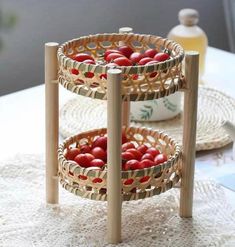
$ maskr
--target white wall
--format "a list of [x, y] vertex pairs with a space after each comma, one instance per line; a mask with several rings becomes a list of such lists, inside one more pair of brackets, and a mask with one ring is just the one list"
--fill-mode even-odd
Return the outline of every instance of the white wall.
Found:
[[165, 36], [172, 27], [178, 23], [177, 14], [181, 8], [190, 7], [198, 9], [201, 15], [200, 21], [200, 25], [208, 34], [210, 45], [224, 49], [228, 49], [228, 44], [223, 11], [221, 0], [114, 0], [19, 0], [2, 0], [0, 7], [3, 12], [12, 11], [17, 15], [18, 21], [14, 29], [4, 34], [0, 33], [0, 36], [4, 42], [4, 48], [0, 53], [0, 95], [32, 86], [43, 83], [44, 78], [43, 71], [43, 47], [45, 42], [52, 41], [63, 42], [69, 39], [82, 35], [97, 33], [117, 31], [120, 26], [129, 26], [133, 27], [135, 32], [142, 33], [150, 33]]

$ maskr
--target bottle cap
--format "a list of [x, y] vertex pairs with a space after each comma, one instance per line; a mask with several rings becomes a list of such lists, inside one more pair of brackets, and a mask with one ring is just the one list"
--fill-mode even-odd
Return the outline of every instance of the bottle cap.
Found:
[[132, 33], [133, 32], [133, 28], [129, 27], [122, 27], [120, 28], [119, 29], [119, 33]]
[[180, 23], [187, 26], [192, 26], [197, 24], [199, 20], [199, 14], [197, 10], [193, 9], [183, 9], [179, 11], [178, 16]]

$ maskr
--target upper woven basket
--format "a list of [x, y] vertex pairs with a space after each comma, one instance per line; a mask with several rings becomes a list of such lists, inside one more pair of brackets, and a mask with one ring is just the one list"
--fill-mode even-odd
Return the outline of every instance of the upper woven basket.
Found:
[[[139, 101], [156, 99], [173, 93], [183, 87], [182, 62], [184, 56], [184, 52], [181, 46], [170, 40], [158, 36], [137, 34], [124, 34], [112, 33], [110, 34], [99, 34], [86, 36], [71, 40], [61, 45], [58, 50], [59, 72], [59, 82], [67, 89], [78, 94], [99, 99], [107, 99], [107, 82], [106, 75], [109, 68], [103, 62], [103, 55], [106, 49], [115, 49], [124, 44], [129, 46], [136, 52], [142, 52], [147, 49], [153, 48], [160, 52], [166, 49], [170, 52], [171, 58], [165, 61], [150, 65], [136, 66], [127, 66], [119, 67], [122, 71], [122, 96], [123, 100]], [[86, 64], [82, 62], [78, 62], [70, 58], [70, 57], [78, 53], [86, 53], [91, 54], [98, 64]], [[92, 72], [93, 78], [87, 78], [85, 72]], [[70, 69], [75, 69], [79, 71], [78, 75], [72, 74]]]

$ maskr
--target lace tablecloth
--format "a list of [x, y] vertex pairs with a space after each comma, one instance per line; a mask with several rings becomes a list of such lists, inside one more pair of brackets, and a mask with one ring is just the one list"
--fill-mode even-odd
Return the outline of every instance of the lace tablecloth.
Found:
[[[13, 159], [0, 164], [0, 246], [5, 247], [52, 247], [78, 247], [94, 247], [109, 246], [106, 241], [106, 234], [107, 206], [106, 202], [96, 202], [77, 197], [61, 189], [60, 194], [60, 205], [54, 206], [45, 205], [44, 170], [44, 161], [41, 155], [19, 155]], [[123, 203], [122, 226], [123, 242], [117, 245], [121, 247], [166, 246], [182, 247], [225, 246], [230, 247], [235, 246], [235, 210], [228, 204], [222, 187], [212, 181], [195, 181], [194, 210], [194, 219], [182, 219], [178, 216], [179, 190], [173, 189], [163, 194], [148, 199]]]

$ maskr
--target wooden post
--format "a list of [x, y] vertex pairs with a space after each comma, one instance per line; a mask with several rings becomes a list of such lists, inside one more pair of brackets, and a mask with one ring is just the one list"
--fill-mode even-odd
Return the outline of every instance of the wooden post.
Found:
[[194, 175], [196, 144], [196, 135], [197, 113], [198, 87], [198, 74], [199, 54], [193, 51], [186, 53], [185, 61], [185, 76], [187, 88], [184, 92], [184, 105], [183, 140], [183, 155], [182, 174], [180, 196], [180, 217], [192, 217], [193, 195]]
[[110, 69], [108, 72], [108, 78], [107, 107], [108, 119], [107, 123], [108, 145], [108, 161], [107, 184], [107, 190], [108, 212], [108, 243], [116, 244], [121, 241], [121, 212], [122, 208], [121, 185], [121, 135], [122, 131], [121, 118], [121, 104], [122, 100], [121, 95], [121, 69]]
[[58, 202], [58, 179], [57, 175], [58, 169], [58, 160], [57, 156], [58, 142], [58, 83], [53, 83], [52, 81], [57, 79], [58, 66], [57, 59], [57, 55], [58, 43], [51, 42], [45, 44], [45, 104], [45, 108], [46, 116], [45, 114], [46, 128], [46, 144], [45, 142], [46, 150], [46, 203], [57, 204]]
[[[128, 127], [130, 122], [130, 102], [128, 99], [124, 101], [122, 101], [122, 125]], [[133, 31], [133, 29], [129, 27], [123, 27], [119, 29], [119, 33], [132, 33]], [[125, 45], [125, 43], [121, 41], [120, 41], [119, 45]]]

